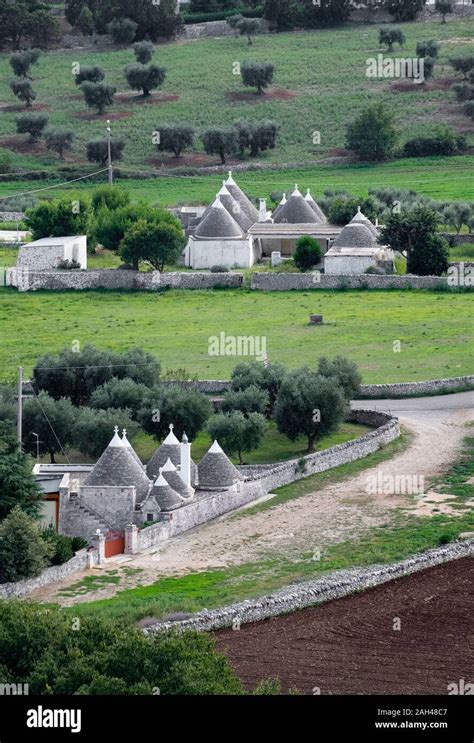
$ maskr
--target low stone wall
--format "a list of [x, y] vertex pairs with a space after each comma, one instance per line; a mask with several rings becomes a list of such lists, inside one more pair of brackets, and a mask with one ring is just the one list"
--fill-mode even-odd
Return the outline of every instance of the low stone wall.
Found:
[[235, 273], [216, 273], [176, 272], [162, 273], [158, 271], [144, 272], [116, 269], [68, 270], [52, 270], [36, 271], [11, 268], [7, 270], [7, 284], [16, 288], [20, 291], [55, 290], [87, 290], [94, 289], [159, 291], [168, 288], [191, 289], [206, 289], [219, 287], [238, 288], [243, 285], [243, 274]]
[[211, 611], [198, 612], [191, 618], [174, 622], [158, 622], [144, 629], [145, 634], [167, 631], [171, 629], [209, 631], [259, 621], [319, 604], [329, 600], [342, 597], [452, 560], [474, 555], [474, 540], [470, 539], [416, 554], [409, 558], [399, 562], [386, 565], [377, 564], [369, 567], [335, 571], [321, 578], [290, 585], [271, 594]]
[[[180, 35], [180, 39], [191, 40], [206, 37], [213, 37], [236, 36], [236, 31], [230, 27], [226, 20], [218, 20], [192, 24], [185, 24], [182, 32]], [[268, 33], [268, 22], [260, 17], [260, 29], [259, 33]]]
[[2, 222], [20, 222], [24, 219], [25, 215], [23, 212], [16, 212], [12, 211], [10, 212], [0, 212], [0, 229]]
[[466, 376], [443, 379], [415, 382], [384, 384], [362, 385], [359, 399], [369, 398], [372, 399], [381, 399], [395, 397], [405, 397], [429, 394], [441, 394], [460, 389], [474, 389], [474, 375], [466, 375]]
[[0, 584], [0, 598], [6, 598], [21, 597], [29, 594], [37, 589], [60, 581], [69, 575], [97, 564], [98, 560], [97, 550], [79, 550], [72, 559], [62, 565], [54, 566], [45, 569], [39, 576], [11, 583]]
[[350, 289], [366, 288], [371, 289], [424, 289], [443, 288], [447, 286], [447, 277], [404, 275], [378, 275], [368, 274], [344, 276], [313, 273], [276, 273], [254, 272], [251, 279], [251, 289], [263, 291], [280, 291], [320, 289], [320, 290], [345, 288]]

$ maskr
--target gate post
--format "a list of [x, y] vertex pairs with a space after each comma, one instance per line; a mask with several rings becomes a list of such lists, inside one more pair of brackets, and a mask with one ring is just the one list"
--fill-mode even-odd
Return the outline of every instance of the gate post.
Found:
[[136, 554], [139, 552], [138, 543], [138, 527], [134, 524], [128, 524], [125, 528], [125, 541], [124, 554]]
[[100, 532], [94, 536], [92, 540], [93, 545], [96, 549], [98, 554], [98, 564], [101, 564], [105, 562], [105, 535], [101, 532]]

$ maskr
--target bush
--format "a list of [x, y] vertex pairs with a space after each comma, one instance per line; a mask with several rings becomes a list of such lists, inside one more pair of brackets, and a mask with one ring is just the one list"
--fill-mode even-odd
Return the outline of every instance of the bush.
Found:
[[41, 537], [51, 549], [50, 562], [51, 565], [60, 565], [68, 561], [74, 556], [74, 552], [71, 538], [57, 533], [54, 528], [51, 526], [41, 532]]
[[471, 71], [474, 67], [474, 55], [466, 55], [464, 56], [458, 56], [450, 58], [449, 62], [455, 71], [459, 72], [465, 77], [463, 78], [467, 80]]
[[76, 23], [76, 27], [83, 35], [89, 36], [93, 34], [95, 29], [94, 19], [91, 11], [88, 6], [84, 6], [81, 11]]
[[116, 88], [101, 82], [94, 83], [94, 82], [85, 81], [81, 85], [81, 89], [83, 92], [86, 105], [90, 108], [96, 108], [99, 115], [102, 115], [106, 107], [113, 104]]
[[115, 185], [102, 185], [104, 186], [99, 186], [92, 191], [91, 204], [93, 211], [97, 213], [100, 209], [105, 208], [109, 210], [114, 210], [118, 208], [127, 206], [130, 201], [130, 195], [128, 191]]
[[434, 39], [418, 42], [416, 48], [416, 56], [421, 58], [428, 57], [435, 59], [438, 57], [440, 45], [438, 41]]
[[453, 3], [449, 0], [435, 0], [435, 10], [442, 15], [442, 22], [446, 24], [446, 15], [453, 12]]
[[32, 232], [34, 241], [45, 237], [51, 237], [67, 235], [78, 235], [87, 234], [90, 220], [90, 204], [83, 196], [76, 196], [75, 201], [76, 209], [72, 209], [72, 201], [71, 197], [66, 196], [51, 202], [43, 201], [37, 206], [27, 210], [25, 220], [28, 227]]
[[41, 54], [40, 49], [26, 49], [26, 50], [14, 52], [10, 58], [10, 66], [12, 67], [14, 74], [18, 77], [27, 77], [31, 66], [32, 65], [37, 63]]
[[78, 71], [75, 75], [75, 84], [79, 86], [84, 82], [89, 82], [96, 83], [101, 82], [105, 78], [105, 74], [103, 70], [100, 66], [96, 65], [92, 66], [88, 66], [80, 65]]
[[10, 88], [12, 92], [20, 101], [24, 101], [26, 103], [26, 107], [31, 107], [32, 102], [36, 99], [37, 95], [33, 88], [30, 80], [26, 79], [20, 79], [16, 80], [12, 80], [10, 83]]
[[380, 29], [379, 34], [379, 43], [380, 45], [384, 44], [387, 45], [387, 51], [392, 52], [394, 47], [392, 46], [397, 42], [401, 47], [405, 42], [405, 36], [401, 30], [393, 28], [387, 28], [385, 29]]
[[151, 60], [154, 54], [155, 50], [154, 44], [152, 42], [143, 40], [145, 41], [136, 42], [133, 46], [133, 49], [135, 56], [137, 62], [143, 65], [148, 64]]
[[465, 137], [458, 135], [447, 127], [441, 127], [430, 137], [419, 137], [406, 142], [403, 149], [403, 153], [405, 157], [424, 157], [434, 155], [453, 155], [463, 151], [466, 146], [466, 142]]
[[0, 583], [13, 582], [39, 575], [46, 566], [53, 552], [52, 548], [44, 542], [40, 534], [39, 528], [33, 519], [16, 506], [0, 524]]
[[[105, 137], [104, 139], [97, 139], [89, 141], [86, 149], [87, 159], [91, 162], [95, 162], [104, 167], [108, 161], [108, 141]], [[111, 156], [113, 161], [118, 161], [122, 159], [125, 145], [125, 141], [117, 138], [111, 138]]]
[[439, 276], [446, 272], [449, 266], [449, 246], [446, 240], [440, 236], [435, 234], [429, 234], [414, 247], [410, 255], [409, 260], [408, 271], [417, 275], [432, 275]]
[[110, 408], [106, 410], [83, 407], [78, 411], [71, 437], [76, 447], [85, 455], [95, 459], [100, 457], [110, 442], [115, 425], [119, 430], [126, 429], [131, 440], [137, 433], [140, 427], [133, 421], [130, 410]]
[[226, 273], [230, 271], [229, 267], [221, 265], [215, 265], [211, 266], [210, 271], [212, 273]]
[[354, 122], [349, 123], [347, 127], [347, 146], [359, 155], [361, 159], [371, 161], [381, 161], [389, 158], [393, 151], [397, 137], [396, 131], [393, 124], [393, 115], [387, 110], [382, 102], [371, 104]]
[[321, 259], [321, 249], [317, 241], [313, 238], [309, 236], [301, 236], [297, 241], [295, 251], [293, 257], [294, 262], [300, 271], [304, 272], [319, 263]]
[[273, 80], [274, 70], [274, 66], [272, 63], [262, 62], [244, 62], [241, 66], [241, 73], [243, 84], [249, 87], [256, 87], [258, 94], [263, 94], [265, 89]]
[[455, 93], [457, 101], [461, 103], [472, 100], [474, 97], [474, 86], [466, 82], [462, 83], [453, 84], [452, 89]]
[[48, 117], [42, 114], [26, 113], [16, 118], [16, 125], [17, 133], [29, 133], [31, 141], [35, 141], [40, 138], [48, 123]]
[[81, 268], [81, 264], [75, 260], [71, 260], [65, 259], [66, 260], [61, 260], [58, 264], [58, 269], [65, 270], [76, 270]]
[[166, 68], [155, 65], [145, 65], [138, 63], [133, 63], [125, 66], [124, 73], [129, 86], [133, 89], [142, 91], [144, 96], [149, 96], [152, 90], [160, 87], [164, 82], [166, 75]]
[[139, 25], [129, 18], [114, 18], [107, 26], [107, 32], [112, 36], [113, 40], [116, 44], [130, 44], [135, 39], [138, 26]]

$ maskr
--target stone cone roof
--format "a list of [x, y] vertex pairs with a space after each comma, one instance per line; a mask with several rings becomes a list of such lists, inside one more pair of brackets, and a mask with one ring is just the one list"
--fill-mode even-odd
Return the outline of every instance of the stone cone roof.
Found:
[[179, 507], [184, 503], [183, 499], [168, 483], [160, 472], [156, 480], [153, 485], [150, 495], [154, 497], [159, 506], [162, 511], [169, 511]]
[[124, 445], [130, 452], [134, 458], [140, 465], [143, 469], [145, 467], [144, 466], [140, 459], [138, 455], [130, 443], [127, 437], [126, 433], [126, 429], [123, 429], [122, 436], [122, 441]]
[[193, 496], [193, 491], [185, 485], [181, 477], [174, 464], [168, 459], [164, 466], [161, 469], [161, 473], [171, 488], [184, 498], [189, 498]]
[[180, 442], [174, 434], [172, 425], [170, 425], [170, 432], [160, 446], [155, 452], [149, 461], [146, 467], [147, 476], [154, 480], [158, 476], [160, 468], [164, 466], [168, 458], [169, 458], [176, 467], [180, 462]]
[[257, 209], [235, 182], [230, 171], [229, 172], [228, 178], [225, 182], [225, 186], [232, 196], [239, 204], [246, 215], [251, 222], [251, 224], [258, 222], [259, 214]]
[[333, 243], [332, 248], [344, 247], [345, 248], [370, 248], [377, 245], [376, 237], [372, 233], [364, 224], [358, 223], [350, 223], [345, 226]]
[[281, 207], [287, 202], [286, 193], [284, 193], [282, 198], [277, 206], [273, 212], [272, 217], [272, 218], [275, 222], [275, 219]]
[[224, 489], [233, 485], [237, 479], [242, 481], [243, 477], [232, 463], [216, 441], [215, 441], [198, 465], [199, 487], [202, 490]]
[[360, 205], [356, 214], [353, 218], [349, 224], [362, 224], [367, 227], [374, 236], [378, 238], [379, 232], [376, 227], [361, 211]]
[[327, 223], [327, 219], [324, 213], [312, 196], [309, 187], [304, 199], [309, 205], [315, 213], [318, 218], [324, 223]]
[[118, 435], [117, 427], [114, 436], [107, 447], [84, 482], [85, 486], [103, 487], [108, 486], [136, 486], [137, 502], [143, 500], [147, 494], [151, 484], [149, 479], [145, 473], [142, 465], [138, 463], [136, 459], [125, 445]]
[[245, 234], [253, 223], [236, 200], [231, 194], [223, 181], [223, 185], [217, 195], [225, 208], [236, 222]]
[[321, 219], [316, 214], [311, 207], [305, 200], [296, 186], [295, 189], [284, 205], [278, 207], [276, 216], [274, 216], [274, 222], [277, 223], [303, 224], [310, 223], [321, 223]]
[[210, 208], [206, 211], [193, 236], [203, 239], [208, 238], [237, 238], [242, 237], [242, 229], [221, 202], [217, 196]]

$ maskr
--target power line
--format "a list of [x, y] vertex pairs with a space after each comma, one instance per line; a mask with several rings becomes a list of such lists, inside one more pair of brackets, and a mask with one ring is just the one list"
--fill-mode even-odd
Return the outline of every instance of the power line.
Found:
[[34, 388], [30, 381], [29, 384], [33, 392], [35, 398], [47, 422], [50, 427], [63, 455], [64, 455], [66, 459], [68, 464], [71, 464], [70, 460], [59, 439], [41, 403], [39, 398], [34, 389]]
[[104, 168], [100, 170], [68, 181], [24, 192], [22, 192], [0, 197], [0, 201], [25, 196], [43, 191], [68, 185], [79, 181], [84, 179], [89, 178], [107, 171], [109, 168]]

